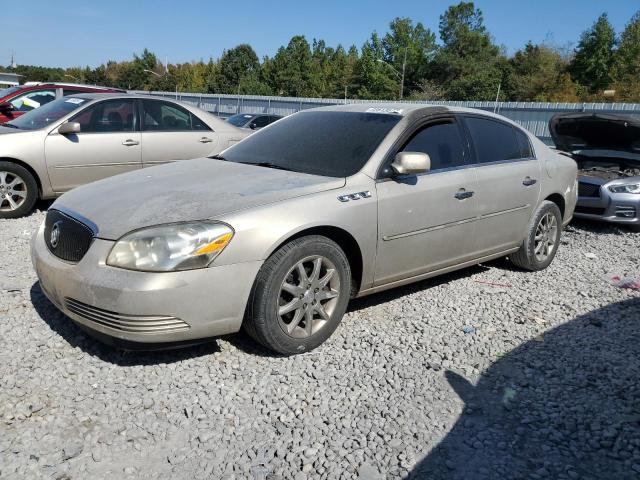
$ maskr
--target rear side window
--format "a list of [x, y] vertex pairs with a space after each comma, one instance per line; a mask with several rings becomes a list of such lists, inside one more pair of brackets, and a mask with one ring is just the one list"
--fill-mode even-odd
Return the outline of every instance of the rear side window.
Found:
[[144, 111], [143, 120], [143, 131], [175, 131], [173, 132], [201, 130], [211, 130], [204, 122], [187, 110], [177, 105], [168, 102], [149, 100], [142, 101]]
[[465, 164], [463, 145], [461, 134], [457, 124], [452, 121], [443, 121], [445, 122], [430, 125], [417, 132], [407, 143], [402, 150], [406, 152], [419, 152], [428, 154], [431, 160], [431, 170], [443, 169], [457, 167], [461, 166]]
[[535, 158], [532, 149], [530, 141], [528, 137], [525, 133], [515, 127], [514, 129], [519, 145], [521, 154], [521, 158]]
[[521, 158], [521, 147], [518, 141], [513, 127], [509, 125], [493, 120], [476, 117], [466, 117], [466, 123], [469, 130], [472, 142], [475, 150], [477, 163], [486, 163], [517, 159]]

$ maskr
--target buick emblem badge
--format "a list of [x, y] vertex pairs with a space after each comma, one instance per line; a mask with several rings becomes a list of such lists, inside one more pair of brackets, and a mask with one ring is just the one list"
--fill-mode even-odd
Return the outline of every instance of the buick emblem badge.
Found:
[[51, 247], [55, 249], [57, 246], [59, 241], [60, 235], [61, 221], [57, 221], [53, 226], [50, 236], [50, 241]]

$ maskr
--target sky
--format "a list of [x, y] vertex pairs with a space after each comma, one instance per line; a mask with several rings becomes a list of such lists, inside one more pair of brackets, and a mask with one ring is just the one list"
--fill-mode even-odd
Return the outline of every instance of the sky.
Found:
[[[355, 44], [359, 49], [374, 30], [383, 34], [394, 17], [409, 17], [437, 33], [440, 14], [457, 1], [445, 0], [342, 1], [330, 0], [308, 2], [301, 0], [263, 1], [247, 0], [226, 1], [184, 0], [85, 0], [81, 2], [40, 0], [1, 0], [0, 28], [4, 35], [0, 43], [0, 65], [8, 65], [13, 51], [18, 64], [67, 67], [76, 66], [97, 66], [109, 60], [127, 60], [147, 47], [163, 61], [166, 57], [171, 64], [219, 57], [223, 51], [241, 43], [250, 43], [261, 58], [265, 55], [272, 55], [294, 35], [304, 34], [310, 42], [314, 38], [325, 40], [328, 46]], [[478, 0], [474, 3], [483, 11], [486, 25], [497, 44], [505, 46], [510, 55], [529, 41], [547, 43], [560, 47], [574, 47], [582, 31], [590, 27], [601, 13], [606, 12], [616, 31], [620, 32], [634, 13], [640, 9], [640, 0]]]

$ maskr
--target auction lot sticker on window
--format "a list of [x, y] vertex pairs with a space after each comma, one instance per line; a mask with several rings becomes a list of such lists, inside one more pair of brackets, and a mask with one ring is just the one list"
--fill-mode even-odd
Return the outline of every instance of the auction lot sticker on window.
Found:
[[402, 114], [403, 110], [403, 109], [390, 108], [380, 107], [372, 107], [368, 109], [367, 108], [366, 112], [373, 113], [396, 114]]

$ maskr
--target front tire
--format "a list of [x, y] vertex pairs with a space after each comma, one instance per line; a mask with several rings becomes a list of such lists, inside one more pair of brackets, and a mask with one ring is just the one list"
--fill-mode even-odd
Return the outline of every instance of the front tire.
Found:
[[515, 253], [509, 256], [510, 261], [515, 265], [523, 269], [534, 271], [543, 270], [549, 266], [556, 254], [560, 241], [562, 218], [561, 212], [556, 204], [550, 201], [545, 200], [540, 205], [534, 214], [527, 229], [526, 236], [520, 249]]
[[251, 337], [267, 348], [281, 354], [290, 355], [312, 350], [329, 338], [341, 321], [349, 301], [351, 290], [351, 274], [348, 261], [342, 249], [333, 241], [323, 236], [313, 235], [296, 239], [286, 244], [267, 259], [258, 274], [252, 290], [243, 327]]
[[38, 189], [37, 184], [33, 176], [28, 170], [21, 166], [14, 163], [4, 161], [0, 161], [0, 219], [16, 218], [21, 217], [31, 212], [38, 197]]

